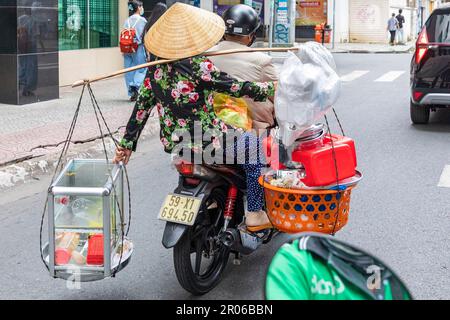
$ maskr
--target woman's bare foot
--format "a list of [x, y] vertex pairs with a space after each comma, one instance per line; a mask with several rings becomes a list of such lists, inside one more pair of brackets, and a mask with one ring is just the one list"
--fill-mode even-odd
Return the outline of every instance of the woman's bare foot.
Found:
[[247, 212], [246, 214], [246, 218], [245, 222], [249, 231], [255, 232], [263, 230], [272, 228], [272, 225], [266, 213], [267, 212], [260, 210], [262, 211], [254, 212]]

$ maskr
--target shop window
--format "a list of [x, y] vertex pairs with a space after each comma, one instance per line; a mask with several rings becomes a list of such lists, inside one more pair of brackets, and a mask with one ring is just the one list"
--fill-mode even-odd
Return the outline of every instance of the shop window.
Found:
[[413, 8], [416, 7], [416, 0], [407, 0], [407, 5], [405, 6]]
[[97, 48], [114, 47], [118, 46], [118, 0], [112, 0], [108, 1], [100, 0], [89, 0], [89, 19], [90, 41], [90, 48]]
[[296, 26], [314, 26], [322, 23], [327, 22], [327, 1], [313, 1], [309, 0], [305, 1], [301, 0], [296, 0]]
[[100, 0], [59, 0], [59, 24], [59, 50], [72, 50], [92, 48], [117, 47], [118, 43], [118, 0], [112, 0], [108, 1]]
[[87, 6], [86, 0], [59, 0], [58, 7], [59, 16], [58, 20], [59, 40], [59, 50], [66, 50], [83, 49], [88, 48], [87, 25]]

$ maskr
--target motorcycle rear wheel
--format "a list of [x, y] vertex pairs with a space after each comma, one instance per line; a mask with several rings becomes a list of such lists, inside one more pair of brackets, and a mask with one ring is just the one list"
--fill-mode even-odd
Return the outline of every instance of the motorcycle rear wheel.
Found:
[[[223, 225], [223, 211], [225, 207], [226, 196], [224, 190], [216, 189], [211, 194], [202, 209], [207, 213], [202, 221], [193, 226], [187, 231], [174, 248], [173, 252], [175, 271], [180, 285], [186, 290], [194, 295], [203, 295], [209, 292], [220, 282], [223, 273], [228, 262], [230, 251], [225, 245], [218, 241], [211, 242], [216, 239]], [[207, 255], [209, 258], [209, 264], [203, 264], [203, 271], [202, 264]], [[217, 208], [207, 209], [213, 206], [217, 204]], [[214, 252], [214, 254], [209, 253]]]

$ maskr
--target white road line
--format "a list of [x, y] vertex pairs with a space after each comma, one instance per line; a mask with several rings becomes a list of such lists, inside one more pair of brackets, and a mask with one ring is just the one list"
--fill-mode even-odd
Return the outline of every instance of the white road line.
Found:
[[439, 187], [441, 187], [450, 188], [450, 165], [446, 165], [444, 168], [439, 181], [438, 186]]
[[388, 72], [379, 78], [374, 81], [376, 82], [391, 82], [395, 80], [403, 74], [406, 72], [404, 71], [392, 71]]
[[369, 73], [369, 71], [365, 70], [356, 70], [348, 74], [344, 75], [341, 77], [341, 81], [346, 82], [350, 82], [355, 80]]

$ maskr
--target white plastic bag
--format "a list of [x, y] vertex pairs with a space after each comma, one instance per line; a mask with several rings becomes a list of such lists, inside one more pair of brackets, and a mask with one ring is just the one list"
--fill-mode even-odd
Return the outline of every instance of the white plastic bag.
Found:
[[292, 53], [286, 60], [281, 70], [275, 100], [275, 113], [280, 129], [280, 138], [285, 146], [290, 146], [301, 134], [305, 130], [318, 121], [332, 106], [336, 101], [340, 92], [340, 80], [335, 70], [335, 65], [334, 60], [330, 52], [323, 46], [315, 42], [310, 42], [300, 45], [299, 50], [296, 55]]

